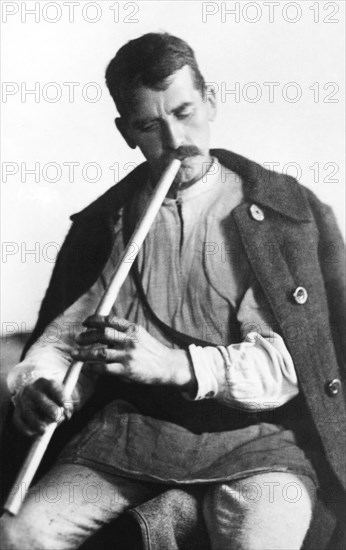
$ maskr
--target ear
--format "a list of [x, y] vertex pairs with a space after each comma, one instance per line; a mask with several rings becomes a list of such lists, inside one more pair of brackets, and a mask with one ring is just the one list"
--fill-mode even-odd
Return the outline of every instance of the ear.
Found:
[[122, 118], [116, 118], [115, 120], [115, 124], [118, 130], [130, 148], [135, 149], [137, 145], [136, 144], [132, 138], [130, 137], [125, 120]]
[[205, 87], [205, 89], [203, 95], [203, 101], [207, 103], [208, 113], [208, 120], [211, 122], [215, 120], [217, 112], [216, 94], [213, 85], [209, 84]]

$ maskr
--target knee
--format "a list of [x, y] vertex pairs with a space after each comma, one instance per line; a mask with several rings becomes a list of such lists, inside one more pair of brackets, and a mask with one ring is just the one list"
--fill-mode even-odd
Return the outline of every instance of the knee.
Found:
[[3, 550], [22, 550], [26, 545], [25, 541], [20, 539], [18, 531], [14, 526], [10, 518], [4, 515], [0, 520], [0, 548]]
[[0, 546], [1, 550], [22, 550], [25, 548], [30, 548], [34, 550], [48, 550], [41, 543], [41, 541], [32, 538], [30, 533], [31, 529], [22, 524], [17, 519], [10, 516], [5, 515], [0, 518]]
[[223, 550], [231, 547], [238, 550], [243, 549], [296, 549], [300, 548], [310, 523], [315, 489], [313, 484], [306, 479], [302, 481], [297, 477], [290, 474], [279, 474], [273, 475], [259, 475], [232, 483], [220, 484], [210, 488], [204, 499], [203, 511], [213, 550]]

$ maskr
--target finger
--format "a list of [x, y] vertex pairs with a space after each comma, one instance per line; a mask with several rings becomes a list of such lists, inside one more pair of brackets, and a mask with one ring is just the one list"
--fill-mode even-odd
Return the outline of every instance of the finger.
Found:
[[88, 349], [82, 348], [74, 351], [73, 354], [74, 358], [80, 361], [94, 363], [120, 363], [124, 364], [129, 358], [128, 353], [121, 350], [117, 350], [103, 347], [101, 348], [92, 348]]
[[13, 421], [14, 425], [18, 431], [29, 437], [32, 437], [36, 435], [36, 432], [29, 428], [25, 422], [23, 421], [18, 412], [18, 410], [16, 410], [13, 417]]
[[70, 419], [73, 413], [74, 407], [74, 401], [70, 399], [65, 399], [64, 389], [63, 385], [53, 380], [43, 379], [39, 379], [32, 387], [30, 393], [26, 398], [35, 403], [36, 410], [41, 419], [46, 423], [54, 422], [55, 421], [59, 424], [65, 419]]
[[90, 316], [83, 322], [83, 326], [90, 328], [103, 328], [109, 326], [116, 328], [119, 330], [124, 331], [128, 330], [134, 324], [123, 318], [120, 318], [114, 315], [104, 316], [95, 314]]
[[98, 360], [102, 361], [106, 359], [106, 347], [104, 346], [100, 347], [93, 346], [91, 347], [81, 347], [73, 350], [71, 354], [73, 358], [79, 361], [88, 362], [94, 362]]
[[28, 394], [22, 403], [27, 404], [29, 410], [34, 410], [36, 414], [42, 422], [48, 423], [58, 421], [61, 415], [61, 412], [64, 408], [62, 389], [58, 388], [51, 388], [47, 387], [45, 388], [33, 386], [33, 387], [29, 395]]
[[28, 432], [32, 432], [33, 435], [38, 434], [43, 434], [46, 428], [47, 424], [41, 420], [40, 420], [33, 409], [27, 409], [21, 408], [18, 412], [18, 419], [22, 424]]
[[106, 336], [105, 335], [105, 328], [100, 329], [100, 328], [96, 329], [90, 329], [83, 332], [77, 337], [76, 342], [81, 345], [91, 345], [97, 343], [101, 343], [99, 344], [105, 343]]
[[119, 347], [124, 346], [124, 343], [127, 342], [127, 334], [110, 327], [106, 327], [102, 329], [98, 329], [88, 330], [80, 334], [76, 341], [79, 344], [83, 346], [95, 344], [105, 344], [114, 347]]
[[[75, 405], [73, 401], [65, 401], [63, 412], [64, 412], [64, 416], [66, 420], [70, 420], [73, 414]], [[65, 420], [64, 419], [63, 417], [61, 421]]]
[[108, 316], [108, 322], [107, 324], [111, 327], [116, 329], [122, 332], [126, 332], [129, 331], [135, 327], [137, 325], [134, 323], [132, 323], [127, 320], [123, 318], [120, 318], [116, 316], [112, 315]]
[[[109, 318], [109, 326], [113, 328], [116, 332], [116, 337], [115, 337], [118, 342], [126, 345], [126, 347], [130, 348], [134, 347], [137, 342], [138, 344], [141, 328], [137, 323], [132, 323], [124, 319], [113, 316]], [[122, 340], [121, 335], [124, 335]]]
[[36, 400], [34, 404], [35, 411], [40, 420], [46, 424], [53, 422], [61, 423], [64, 419], [65, 411], [63, 406], [58, 405], [46, 396], [41, 394]]
[[94, 314], [86, 318], [82, 325], [88, 328], [102, 328], [108, 325], [108, 316], [105, 316], [97, 314]]
[[93, 363], [91, 368], [96, 372], [101, 375], [114, 375], [124, 377], [126, 374], [126, 372], [123, 364], [119, 363]]
[[104, 329], [90, 329], [81, 333], [76, 339], [77, 344], [84, 345], [90, 345], [94, 343], [103, 343], [102, 340], [104, 336]]
[[24, 393], [23, 394], [21, 402], [18, 403], [19, 414], [24, 424], [25, 424], [32, 430], [38, 433], [42, 433], [48, 424], [55, 422], [59, 424], [66, 418], [70, 418], [70, 413], [65, 411], [65, 407], [57, 404], [57, 403], [49, 398], [46, 394], [42, 393], [43, 390], [33, 386]]
[[64, 388], [62, 384], [60, 384], [54, 380], [41, 378], [37, 380], [33, 386], [33, 390], [45, 395], [55, 402], [58, 406], [64, 406]]

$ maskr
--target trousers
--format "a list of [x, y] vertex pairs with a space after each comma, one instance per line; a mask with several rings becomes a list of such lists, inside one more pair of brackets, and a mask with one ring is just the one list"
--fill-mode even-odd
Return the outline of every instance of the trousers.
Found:
[[[156, 496], [166, 489], [166, 485], [127, 479], [79, 465], [58, 464], [29, 491], [20, 513], [16, 518], [5, 515], [0, 518], [0, 546], [2, 550], [74, 550], [105, 524], [116, 518], [127, 510]], [[301, 547], [310, 523], [315, 499], [315, 485], [309, 477], [287, 472], [273, 472], [256, 475], [232, 482], [207, 485], [203, 487], [203, 512], [211, 550], [297, 550]]]

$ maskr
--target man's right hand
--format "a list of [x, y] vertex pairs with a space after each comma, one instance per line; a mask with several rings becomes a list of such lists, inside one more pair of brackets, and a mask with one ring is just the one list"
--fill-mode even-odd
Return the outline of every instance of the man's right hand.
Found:
[[57, 422], [59, 424], [72, 416], [74, 402], [64, 400], [64, 387], [61, 383], [43, 378], [39, 378], [34, 382], [24, 387], [16, 397], [15, 402], [14, 423], [17, 428], [27, 436], [32, 436], [44, 433], [47, 425], [53, 422]]

